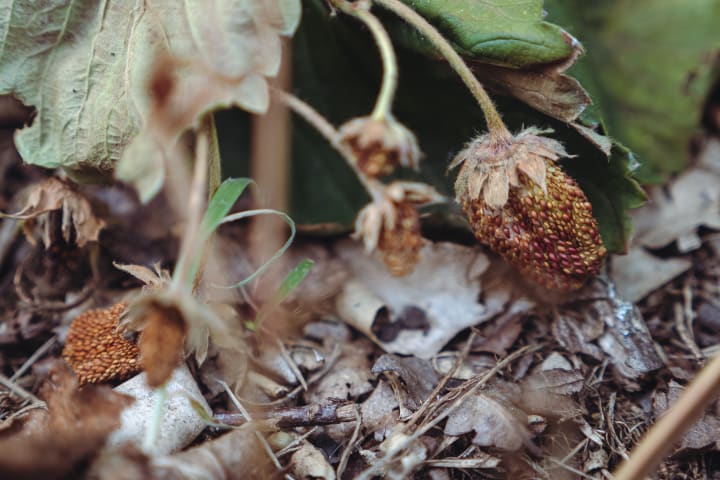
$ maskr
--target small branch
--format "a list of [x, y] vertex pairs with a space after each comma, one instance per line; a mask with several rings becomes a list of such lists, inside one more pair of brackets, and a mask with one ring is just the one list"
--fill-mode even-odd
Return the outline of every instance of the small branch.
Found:
[[[333, 424], [351, 422], [356, 420], [356, 406], [354, 402], [331, 402], [322, 404], [311, 404], [302, 406], [272, 409], [261, 411], [253, 411], [253, 420], [265, 420], [267, 424], [278, 429], [283, 429]], [[235, 426], [243, 425], [248, 421], [245, 415], [241, 413], [214, 414], [214, 419], [226, 425]]]
[[669, 408], [652, 428], [648, 432], [632, 452], [629, 459], [625, 461], [614, 475], [614, 480], [630, 480], [641, 479], [651, 474], [662, 460], [676, 444], [689, 428], [703, 415], [708, 404], [717, 398], [720, 388], [720, 355], [716, 355], [708, 365], [706, 365], [686, 388], [676, 403]]
[[492, 101], [483, 87], [460, 56], [436, 28], [411, 8], [404, 4], [399, 0], [372, 0], [376, 3], [391, 11], [416, 28], [448, 62], [464, 82], [481, 107], [485, 116], [488, 129], [492, 135], [499, 139], [509, 140], [512, 136], [502, 120]]
[[333, 4], [345, 13], [356, 17], [366, 25], [372, 34], [380, 53], [383, 66], [383, 75], [381, 89], [378, 95], [375, 106], [371, 115], [376, 120], [381, 120], [390, 115], [398, 80], [397, 59], [389, 35], [379, 20], [369, 11], [366, 3], [356, 2], [352, 4], [344, 0], [334, 0]]

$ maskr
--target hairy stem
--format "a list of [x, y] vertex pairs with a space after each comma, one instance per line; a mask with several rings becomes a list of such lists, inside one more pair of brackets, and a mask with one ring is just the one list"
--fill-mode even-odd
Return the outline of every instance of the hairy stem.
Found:
[[369, 11], [366, 3], [357, 2], [352, 4], [344, 0], [334, 0], [333, 4], [345, 13], [356, 17], [366, 25], [372, 34], [380, 53], [383, 66], [383, 74], [381, 87], [371, 116], [376, 120], [381, 120], [390, 115], [398, 80], [398, 73], [396, 56], [391, 41], [387, 32], [379, 20]]
[[460, 56], [438, 30], [414, 10], [398, 0], [372, 0], [376, 3], [391, 11], [416, 28], [448, 62], [463, 81], [477, 101], [483, 111], [490, 134], [496, 138], [509, 140], [512, 136], [502, 120], [491, 99], [481, 84]]
[[293, 95], [276, 89], [272, 89], [272, 93], [274, 97], [285, 104], [318, 131], [341, 155], [352, 169], [360, 182], [364, 186], [369, 196], [374, 200], [384, 197], [384, 186], [377, 180], [367, 177], [357, 166], [356, 160], [348, 149], [338, 142], [339, 136], [337, 129], [326, 119], [310, 105]]

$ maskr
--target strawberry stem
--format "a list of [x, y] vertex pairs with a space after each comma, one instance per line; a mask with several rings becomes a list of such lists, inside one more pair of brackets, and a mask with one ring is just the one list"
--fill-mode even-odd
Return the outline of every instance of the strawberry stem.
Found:
[[391, 11], [416, 28], [448, 62], [465, 84], [477, 101], [484, 114], [489, 132], [492, 136], [501, 141], [510, 141], [512, 135], [506, 127], [488, 94], [464, 61], [442, 34], [423, 17], [399, 0], [372, 0], [376, 3]]
[[274, 97], [285, 104], [293, 111], [300, 116], [320, 133], [335, 149], [346, 161], [346, 162], [352, 169], [359, 181], [363, 186], [368, 194], [374, 201], [384, 196], [384, 187], [382, 183], [365, 175], [363, 171], [357, 166], [357, 162], [351, 151], [339, 142], [339, 134], [336, 128], [324, 117], [311, 106], [297, 97], [287, 92], [273, 88], [271, 92]]
[[398, 81], [398, 72], [396, 56], [389, 35], [379, 20], [369, 10], [369, 3], [361, 2], [350, 3], [344, 0], [333, 0], [333, 4], [345, 13], [353, 16], [364, 23], [370, 31], [380, 52], [383, 68], [382, 84], [371, 117], [376, 120], [382, 120], [391, 114], [392, 105]]

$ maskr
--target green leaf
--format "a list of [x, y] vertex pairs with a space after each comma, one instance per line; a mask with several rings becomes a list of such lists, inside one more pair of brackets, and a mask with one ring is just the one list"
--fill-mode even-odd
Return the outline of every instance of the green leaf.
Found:
[[272, 300], [265, 304], [263, 306], [258, 313], [254, 322], [246, 322], [246, 327], [253, 331], [257, 330], [269, 313], [282, 303], [287, 297], [306, 277], [310, 272], [315, 263], [310, 259], [304, 259], [289, 272], [277, 290]]
[[282, 303], [287, 297], [305, 278], [310, 272], [314, 264], [314, 262], [310, 259], [304, 259], [294, 269], [289, 272], [277, 290], [275, 296], [275, 301], [278, 304]]
[[209, 203], [200, 227], [201, 238], [207, 238], [215, 231], [232, 207], [248, 186], [252, 183], [252, 179], [242, 178], [235, 179], [229, 178], [224, 181], [220, 185]]
[[[572, 52], [572, 47], [565, 34], [564, 30], [556, 25], [543, 21], [542, 0], [487, 0], [483, 1], [453, 0], [402, 0], [436, 26], [447, 39], [454, 43], [459, 53], [493, 64], [518, 68], [561, 61], [569, 57]], [[413, 38], [418, 48], [428, 51], [432, 51], [418, 34], [407, 34], [408, 38]], [[415, 31], [411, 26], [404, 26], [411, 31]]]
[[287, 223], [290, 228], [290, 234], [287, 240], [278, 250], [275, 254], [251, 274], [244, 279], [232, 285], [226, 286], [215, 286], [219, 288], [238, 288], [248, 283], [262, 274], [281, 256], [285, 253], [292, 243], [296, 234], [296, 229], [295, 222], [285, 213], [270, 209], [257, 209], [237, 213], [225, 216], [219, 224], [230, 223], [241, 219], [250, 218], [259, 215], [275, 215], [279, 216]]
[[[204, 0], [136, 2], [121, 0], [81, 0], [61, 2], [46, 0], [17, 0], [0, 7], [0, 94], [12, 94], [37, 112], [32, 124], [15, 135], [17, 149], [26, 162], [47, 167], [64, 167], [77, 178], [92, 179], [109, 175], [123, 156], [130, 165], [122, 170], [124, 180], [137, 182], [144, 200], [156, 192], [164, 177], [163, 157], [167, 152], [156, 131], [149, 132], [153, 119], [148, 82], [159, 57], [178, 59], [178, 68], [168, 74], [175, 79], [167, 101], [177, 115], [177, 124], [167, 133], [168, 140], [176, 140], [182, 130], [191, 127], [204, 112], [220, 106], [237, 105], [257, 113], [267, 109], [268, 93], [265, 77], [275, 75], [279, 67], [281, 48], [279, 36], [291, 34], [299, 22], [300, 0]], [[128, 150], [128, 146], [134, 138], [140, 144]], [[142, 131], [144, 135], [138, 141], [135, 136]]]
[[[352, 20], [344, 17], [328, 18], [323, 5], [310, 1], [305, 4], [304, 20], [295, 37], [294, 64], [296, 92], [333, 122], [339, 124], [353, 117], [367, 114], [372, 107], [379, 84], [381, 69], [372, 39]], [[399, 87], [394, 110], [396, 117], [414, 131], [425, 154], [419, 175], [401, 171], [402, 176], [430, 183], [443, 193], [452, 196], [454, 175], [448, 176], [446, 170], [450, 160], [465, 144], [485, 128], [483, 115], [473, 98], [447, 67], [411, 50], [398, 47], [399, 69]], [[595, 125], [599, 130], [583, 135], [563, 121], [542, 115], [515, 100], [499, 97], [496, 102], [513, 132], [530, 125], [555, 129], [554, 137], [564, 142], [569, 152], [579, 156], [564, 163], [565, 168], [577, 179], [591, 201], [606, 247], [613, 252], [625, 251], [631, 230], [627, 210], [639, 206], [644, 200], [644, 194], [632, 176], [634, 161], [632, 155], [621, 145], [614, 145], [609, 160], [587, 136], [597, 135], [596, 142], [606, 142], [601, 125]], [[292, 216], [301, 223], [310, 223], [316, 228], [328, 226], [351, 228], [357, 211], [367, 200], [344, 160], [301, 120], [295, 119], [293, 132]], [[443, 212], [435, 211], [435, 220], [441, 212], [447, 225], [457, 225], [458, 209], [452, 206]], [[569, 116], [573, 120], [583, 110], [583, 106]]]
[[588, 110], [583, 118], [587, 123], [604, 122], [609, 134], [636, 152], [641, 166], [635, 174], [644, 182], [662, 182], [669, 174], [679, 171], [688, 164], [690, 139], [699, 133], [702, 105], [717, 75], [713, 70], [720, 47], [720, 0], [687, 0], [683, 1], [651, 0], [607, 0], [596, 2], [573, 0], [547, 0], [546, 5], [550, 18], [567, 26], [584, 44], [588, 53], [568, 72], [579, 79], [595, 100], [596, 108]]

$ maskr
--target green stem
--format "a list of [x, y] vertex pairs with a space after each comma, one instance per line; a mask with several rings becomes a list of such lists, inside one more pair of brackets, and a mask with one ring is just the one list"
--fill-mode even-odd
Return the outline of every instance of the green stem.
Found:
[[372, 0], [376, 3], [391, 11], [416, 28], [448, 62], [463, 81], [477, 101], [483, 111], [490, 134], [499, 139], [509, 140], [512, 136], [502, 120], [491, 99], [483, 87], [469, 68], [452, 46], [442, 35], [439, 31], [419, 14], [399, 0]]
[[383, 66], [383, 75], [380, 93], [379, 92], [371, 117], [376, 120], [382, 120], [391, 114], [392, 105], [398, 81], [397, 59], [388, 33], [381, 23], [368, 9], [366, 3], [357, 3], [351, 4], [344, 0], [334, 0], [333, 3], [344, 12], [357, 18], [365, 24], [372, 34], [380, 53]]

